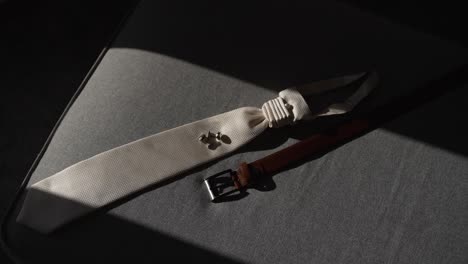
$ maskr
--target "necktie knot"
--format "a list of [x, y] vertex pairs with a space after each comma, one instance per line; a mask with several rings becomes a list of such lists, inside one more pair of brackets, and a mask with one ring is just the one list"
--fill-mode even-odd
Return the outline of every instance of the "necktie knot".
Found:
[[275, 128], [284, 127], [282, 126], [293, 124], [294, 122], [293, 106], [285, 102], [281, 97], [277, 97], [277, 98], [270, 100], [263, 104], [262, 109], [263, 114], [269, 123], [269, 127]]

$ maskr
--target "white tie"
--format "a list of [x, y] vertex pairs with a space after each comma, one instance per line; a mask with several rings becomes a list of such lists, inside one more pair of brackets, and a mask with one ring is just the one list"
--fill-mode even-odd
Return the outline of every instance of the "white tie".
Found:
[[295, 123], [300, 120], [312, 119], [320, 115], [342, 114], [353, 109], [377, 84], [378, 78], [375, 73], [370, 73], [354, 93], [344, 102], [331, 105], [319, 114], [313, 116], [303, 96], [338, 88], [357, 80], [366, 74], [361, 74], [341, 77], [318, 82], [308, 85], [281, 91], [278, 98], [268, 101], [260, 108], [244, 107], [143, 138], [107, 151], [77, 163], [29, 187], [23, 206], [18, 216], [17, 221], [42, 233], [48, 233], [73, 220], [147, 187], [169, 179], [195, 167], [221, 157], [236, 150], [256, 137], [269, 127], [279, 127]]

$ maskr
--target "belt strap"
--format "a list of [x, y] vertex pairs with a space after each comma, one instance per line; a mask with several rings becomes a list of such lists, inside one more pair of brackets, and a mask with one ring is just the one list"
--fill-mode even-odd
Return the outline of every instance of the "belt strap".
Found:
[[369, 122], [362, 120], [353, 120], [342, 125], [335, 130], [329, 133], [325, 133], [313, 136], [309, 138], [277, 152], [255, 161], [248, 164], [244, 162], [242, 163], [237, 171], [236, 176], [237, 188], [241, 189], [249, 186], [254, 183], [259, 179], [265, 177], [270, 177], [274, 175], [295, 163], [303, 160], [312, 155], [316, 155], [347, 141], [359, 135], [370, 128]]
[[292, 145], [284, 149], [262, 158], [250, 163], [242, 162], [236, 171], [227, 170], [209, 177], [205, 181], [212, 200], [214, 202], [221, 202], [231, 198], [237, 194], [234, 193], [242, 192], [251, 187], [264, 178], [272, 176], [298, 162], [302, 161], [308, 157], [322, 153], [340, 144], [344, 143], [370, 129], [371, 126], [369, 121], [362, 119], [349, 121], [332, 130], [316, 135]]

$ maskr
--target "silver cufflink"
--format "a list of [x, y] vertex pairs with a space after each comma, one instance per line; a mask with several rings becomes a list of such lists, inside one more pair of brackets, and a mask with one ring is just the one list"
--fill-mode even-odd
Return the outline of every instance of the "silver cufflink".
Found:
[[205, 134], [203, 134], [198, 137], [198, 140], [207, 146], [209, 150], [214, 150], [220, 146], [224, 144], [231, 144], [231, 140], [228, 136], [221, 133], [222, 132], [213, 133], [209, 131]]
[[208, 131], [208, 133], [200, 135], [198, 139], [200, 141], [204, 143], [208, 143], [210, 140], [214, 138], [217, 141], [221, 141], [222, 137], [222, 134], [220, 132], [214, 133], [213, 133], [210, 131]]

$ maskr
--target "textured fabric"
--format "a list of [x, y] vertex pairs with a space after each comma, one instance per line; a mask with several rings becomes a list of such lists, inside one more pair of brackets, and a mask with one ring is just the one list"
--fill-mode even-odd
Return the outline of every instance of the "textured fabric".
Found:
[[[48, 233], [77, 218], [88, 213], [94, 209], [102, 207], [142, 189], [167, 180], [188, 170], [234, 151], [254, 139], [268, 127], [277, 127], [299, 121], [304, 117], [313, 115], [298, 91], [293, 88], [280, 92], [280, 97], [266, 102], [261, 108], [245, 107], [168, 130], [124, 145], [97, 155], [67, 168], [58, 173], [35, 184], [30, 187], [22, 209], [18, 217], [18, 222], [44, 233]], [[333, 90], [359, 80], [364, 74], [339, 77], [319, 83], [317, 87], [313, 84], [299, 88], [306, 94], [312, 94], [311, 90]], [[350, 110], [377, 85], [377, 73], [371, 73], [350, 97], [354, 103], [335, 113], [342, 114]], [[81, 210], [73, 206], [67, 207], [56, 197], [82, 205]], [[220, 133], [220, 139], [210, 138], [212, 132]], [[206, 142], [199, 140], [200, 135], [207, 135]], [[48, 194], [54, 199], [47, 199], [44, 193]], [[329, 85], [323, 89], [323, 83]], [[360, 97], [357, 101], [356, 94]]]
[[[249, 190], [245, 199], [212, 205], [202, 179], [228, 168], [236, 168], [241, 161], [252, 161], [281, 149], [311, 134], [333, 118], [319, 118], [307, 124], [268, 130], [233, 155], [186, 173], [183, 178], [155, 189], [149, 188], [125, 201], [114, 204], [51, 235], [42, 235], [15, 222], [23, 200], [17, 202], [5, 228], [8, 245], [23, 263], [86, 263], [90, 261], [108, 263], [200, 262], [205, 263], [432, 263], [468, 263], [467, 202], [468, 147], [465, 109], [467, 104], [468, 89], [461, 89], [327, 154], [298, 165], [274, 177], [274, 185], [268, 190]], [[129, 21], [63, 119], [29, 181], [30, 186], [78, 162], [102, 152], [159, 132], [244, 106], [257, 106], [277, 96], [279, 90], [300, 84], [375, 68], [381, 77], [380, 85], [359, 108], [368, 109], [402, 95], [443, 75], [467, 60], [467, 53], [464, 48], [334, 1], [307, 1], [297, 5], [284, 3], [259, 6], [255, 2], [230, 4], [226, 2], [206, 5], [199, 1], [144, 1]]]

